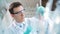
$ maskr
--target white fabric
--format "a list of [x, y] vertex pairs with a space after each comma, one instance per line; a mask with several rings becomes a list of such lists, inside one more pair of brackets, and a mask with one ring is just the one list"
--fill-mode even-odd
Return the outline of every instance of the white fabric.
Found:
[[[12, 24], [5, 30], [4, 34], [24, 34], [24, 33], [31, 22], [27, 21], [30, 19], [25, 19], [24, 23], [21, 23], [20, 25], [23, 27], [19, 27], [19, 24], [16, 23], [15, 22], [17, 21], [11, 22], [14, 24]], [[36, 32], [32, 30], [30, 33], [31, 34], [36, 34]], [[24, 26], [22, 25], [25, 24]]]

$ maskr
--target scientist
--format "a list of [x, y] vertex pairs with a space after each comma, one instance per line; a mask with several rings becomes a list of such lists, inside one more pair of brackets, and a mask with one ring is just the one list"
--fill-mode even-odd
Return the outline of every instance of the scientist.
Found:
[[6, 29], [4, 34], [30, 34], [32, 30], [32, 27], [31, 27], [29, 22], [28, 21], [30, 20], [26, 19], [25, 18], [24, 9], [21, 3], [19, 2], [14, 2], [10, 5], [9, 10], [9, 11], [14, 20], [13, 21], [10, 26]]
[[[38, 33], [36, 34], [45, 34], [44, 29], [44, 24], [43, 26], [44, 18], [44, 12], [45, 10], [43, 6], [38, 6], [40, 7], [37, 7], [35, 16], [31, 18], [30, 19], [31, 23], [32, 22], [31, 26], [32, 24], [33, 30], [34, 30]], [[45, 25], [46, 25], [46, 24], [45, 23]]]
[[[51, 20], [49, 19], [45, 19], [44, 14], [45, 12], [45, 8], [42, 6], [38, 6], [40, 7], [37, 7], [35, 16], [31, 18], [30, 19], [32, 23], [31, 26], [32, 24], [33, 30], [34, 30], [38, 33], [36, 34], [51, 34], [53, 32], [51, 32], [52, 30], [51, 26], [53, 25]], [[45, 16], [46, 16], [46, 15], [45, 14]]]

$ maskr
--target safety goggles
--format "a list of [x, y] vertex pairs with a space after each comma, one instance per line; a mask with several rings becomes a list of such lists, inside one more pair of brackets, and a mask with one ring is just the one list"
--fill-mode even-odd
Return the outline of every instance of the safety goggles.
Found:
[[12, 14], [19, 14], [24, 13], [25, 9], [22, 10], [15, 13]]

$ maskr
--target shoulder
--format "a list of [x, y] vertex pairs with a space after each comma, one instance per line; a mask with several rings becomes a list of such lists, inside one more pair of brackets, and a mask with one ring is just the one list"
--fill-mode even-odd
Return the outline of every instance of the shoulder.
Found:
[[6, 28], [4, 33], [7, 34], [14, 34], [15, 30], [15, 28], [14, 24], [11, 24]]
[[4, 32], [4, 34], [12, 34], [13, 31], [9, 28], [6, 28]]

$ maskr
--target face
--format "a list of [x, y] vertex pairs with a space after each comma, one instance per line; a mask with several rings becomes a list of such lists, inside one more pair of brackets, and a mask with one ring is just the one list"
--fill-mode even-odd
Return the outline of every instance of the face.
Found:
[[14, 19], [18, 22], [23, 22], [24, 20], [24, 13], [23, 9], [24, 11], [23, 6], [18, 6], [20, 7], [13, 8], [13, 10], [15, 14], [13, 14]]

